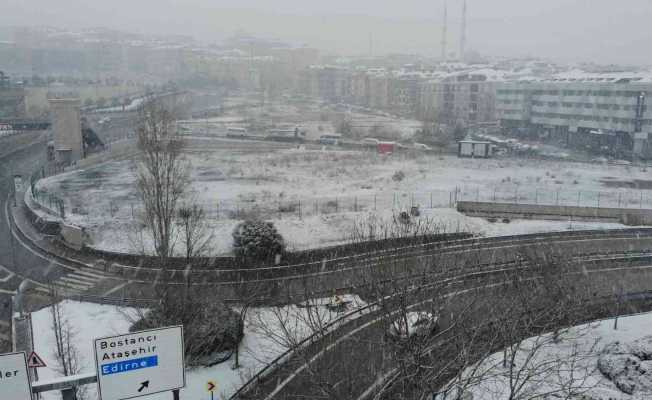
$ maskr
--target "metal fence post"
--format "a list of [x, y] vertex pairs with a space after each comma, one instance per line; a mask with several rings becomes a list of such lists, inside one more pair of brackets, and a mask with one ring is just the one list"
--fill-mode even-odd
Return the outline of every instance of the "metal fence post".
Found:
[[577, 204], [578, 208], [580, 206], [581, 198], [581, 191], [578, 191], [578, 195]]
[[430, 207], [432, 210], [433, 206], [433, 194], [434, 193], [430, 192]]
[[538, 204], [538, 188], [536, 188], [535, 193], [535, 204], [539, 205]]
[[642, 207], [643, 199], [643, 193], [641, 190], [640, 195], [640, 209], [644, 208]]
[[621, 197], [622, 193], [620, 191], [618, 194], [618, 208], [622, 207], [621, 206]]
[[600, 205], [600, 202], [601, 192], [598, 192], [597, 201], [597, 206], [599, 209]]
[[516, 187], [515, 190], [515, 201], [517, 205], [518, 203], [518, 187]]
[[377, 196], [378, 195], [374, 194], [374, 210], [378, 209], [377, 208]]

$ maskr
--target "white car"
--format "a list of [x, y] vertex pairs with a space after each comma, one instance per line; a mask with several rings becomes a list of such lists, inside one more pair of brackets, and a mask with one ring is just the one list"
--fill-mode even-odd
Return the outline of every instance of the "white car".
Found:
[[437, 328], [438, 317], [428, 312], [409, 312], [391, 323], [387, 333], [391, 337], [395, 339], [402, 340], [408, 339], [415, 336], [427, 336], [433, 333]]
[[374, 138], [365, 138], [362, 140], [362, 144], [366, 146], [377, 146], [380, 142], [378, 139]]
[[431, 150], [431, 147], [425, 144], [421, 143], [414, 143], [414, 148], [420, 150]]

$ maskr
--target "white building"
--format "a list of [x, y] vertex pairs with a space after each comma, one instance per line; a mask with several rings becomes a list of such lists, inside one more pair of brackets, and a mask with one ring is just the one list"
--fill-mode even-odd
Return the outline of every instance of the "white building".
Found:
[[498, 84], [496, 92], [496, 109], [503, 128], [514, 133], [524, 135], [534, 135], [565, 142], [569, 145], [598, 149], [607, 154], [624, 155], [631, 153], [640, 157], [649, 157], [648, 137], [652, 130], [652, 111], [648, 111], [646, 99], [652, 96], [652, 79], [644, 77], [606, 74], [557, 77], [549, 80], [508, 82]]

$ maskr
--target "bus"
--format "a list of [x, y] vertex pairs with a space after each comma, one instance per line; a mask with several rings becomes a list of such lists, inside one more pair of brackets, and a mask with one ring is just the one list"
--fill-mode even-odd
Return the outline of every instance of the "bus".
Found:
[[247, 132], [246, 128], [236, 127], [228, 127], [227, 130], [227, 137], [245, 137], [247, 133]]

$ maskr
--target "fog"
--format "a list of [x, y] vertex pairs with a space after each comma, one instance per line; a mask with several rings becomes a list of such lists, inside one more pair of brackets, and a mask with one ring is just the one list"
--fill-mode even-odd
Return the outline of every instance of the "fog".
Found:
[[[359, 0], [355, 1], [333, 0], [325, 2], [292, 0], [146, 0], [133, 1], [121, 0], [106, 1], [62, 0], [5, 0], [0, 15], [0, 25], [46, 25], [69, 28], [105, 27], [145, 33], [186, 34], [206, 42], [217, 41], [238, 31], [305, 44], [345, 55], [401, 53], [439, 54], [443, 1], [408, 0], [398, 1]], [[652, 26], [648, 22], [652, 4], [649, 0], [630, 0], [623, 2], [608, 0], [468, 0], [468, 47], [484, 54], [502, 56], [539, 56], [561, 61], [592, 61], [602, 63], [652, 64], [652, 53], [645, 50], [652, 37]], [[461, 0], [448, 0], [449, 16], [449, 49], [456, 51], [460, 28]]]

